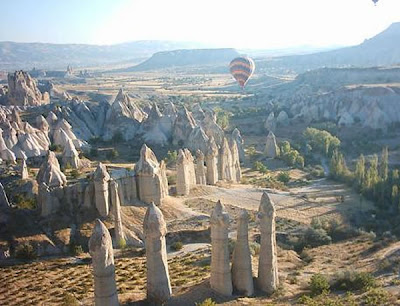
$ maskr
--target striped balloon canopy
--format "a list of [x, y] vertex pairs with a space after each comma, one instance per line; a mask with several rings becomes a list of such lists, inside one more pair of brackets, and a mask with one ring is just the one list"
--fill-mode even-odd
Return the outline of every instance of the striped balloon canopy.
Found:
[[230, 72], [237, 82], [242, 89], [243, 89], [246, 84], [252, 75], [254, 71], [255, 67], [254, 61], [250, 58], [246, 56], [242, 56], [234, 59], [230, 62]]

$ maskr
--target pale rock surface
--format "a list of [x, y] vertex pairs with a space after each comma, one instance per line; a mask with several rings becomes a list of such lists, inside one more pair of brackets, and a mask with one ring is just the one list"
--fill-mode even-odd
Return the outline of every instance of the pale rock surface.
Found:
[[172, 293], [169, 275], [168, 266], [165, 236], [167, 232], [166, 222], [160, 209], [152, 203], [151, 203], [146, 213], [143, 224], [143, 228], [145, 237], [146, 255], [147, 279], [147, 297], [148, 301], [158, 304], [163, 304], [171, 297]]
[[211, 244], [212, 248], [211, 257], [211, 266], [210, 285], [212, 289], [221, 294], [227, 296], [232, 296], [232, 278], [230, 266], [230, 258], [228, 245], [229, 241], [228, 239], [229, 227], [229, 217], [220, 201], [218, 201], [210, 216], [211, 230]]
[[3, 186], [1, 182], [0, 183], [0, 208], [6, 208], [10, 207], [10, 203], [9, 202]]
[[269, 131], [274, 132], [276, 128], [276, 118], [275, 120], [274, 112], [271, 112], [267, 118], [264, 124], [265, 129]]
[[189, 195], [191, 187], [191, 183], [189, 167], [189, 162], [185, 153], [181, 148], [178, 153], [176, 169], [177, 169], [177, 177], [176, 186], [177, 194], [180, 195]]
[[252, 264], [251, 253], [249, 245], [248, 236], [248, 225], [249, 215], [246, 210], [242, 210], [238, 218], [237, 237], [232, 259], [232, 274], [233, 286], [235, 290], [242, 294], [246, 296], [250, 296], [254, 294], [254, 288], [252, 272]]
[[274, 158], [278, 156], [279, 154], [279, 149], [277, 145], [275, 136], [273, 132], [271, 131], [270, 131], [267, 137], [266, 145], [265, 148], [265, 152], [266, 156], [270, 158]]
[[40, 168], [36, 178], [38, 184], [45, 183], [49, 188], [57, 187], [61, 187], [67, 185], [67, 180], [65, 175], [61, 171], [59, 163], [54, 152], [49, 151], [45, 159]]
[[196, 126], [192, 131], [189, 136], [189, 137], [185, 143], [190, 150], [195, 151], [200, 150], [204, 152], [206, 151], [209, 139], [209, 138], [206, 134], [201, 126]]
[[8, 87], [7, 102], [9, 105], [24, 106], [37, 106], [49, 103], [49, 93], [42, 94], [37, 87], [36, 81], [26, 72], [22, 71], [17, 71], [14, 73], [8, 73]]
[[240, 161], [244, 161], [245, 157], [244, 145], [244, 141], [239, 130], [240, 129], [235, 128], [232, 133], [232, 139], [236, 142], [238, 150], [239, 156]]
[[28, 179], [29, 179], [29, 175], [28, 168], [26, 164], [26, 160], [24, 159], [22, 159], [21, 168], [21, 179], [25, 180]]
[[277, 253], [275, 223], [275, 206], [267, 192], [264, 192], [262, 196], [258, 213], [258, 217], [260, 221], [260, 227], [261, 237], [259, 258], [258, 277], [257, 281], [259, 289], [271, 295], [277, 288], [279, 284], [278, 272]]
[[240, 162], [239, 157], [239, 153], [236, 141], [234, 140], [233, 139], [230, 143], [230, 149], [232, 157], [232, 180], [233, 182], [238, 183], [240, 182], [242, 177], [241, 170]]
[[202, 151], [198, 150], [197, 149], [196, 156], [196, 183], [199, 185], [206, 185], [206, 168], [204, 164], [204, 155]]
[[206, 155], [206, 160], [207, 172], [206, 176], [207, 184], [210, 185], [214, 185], [217, 183], [218, 179], [218, 149], [217, 145], [216, 145], [213, 137], [210, 137], [207, 148]]
[[276, 119], [276, 123], [280, 125], [281, 126], [287, 126], [289, 123], [289, 117], [287, 113], [283, 110], [278, 114], [278, 117]]
[[138, 188], [138, 196], [140, 200], [146, 203], [154, 202], [158, 205], [161, 205], [162, 201], [168, 194], [168, 188], [165, 167], [164, 163], [159, 164], [157, 159], [155, 155], [151, 149], [144, 144], [141, 149], [140, 154], [140, 158], [135, 166], [135, 170]]
[[221, 147], [219, 151], [218, 167], [218, 171], [219, 179], [222, 180], [229, 181], [233, 181], [234, 177], [233, 173], [232, 156], [227, 139], [225, 137]]
[[119, 189], [118, 183], [114, 180], [111, 180], [110, 184], [111, 194], [111, 200], [113, 211], [115, 228], [115, 241], [117, 246], [119, 246], [122, 241], [125, 241], [125, 237], [122, 223], [121, 214], [120, 201], [118, 189]]
[[80, 167], [80, 162], [79, 155], [71, 139], [68, 139], [66, 144], [64, 147], [62, 159], [64, 167], [68, 164], [74, 169], [79, 169]]
[[186, 147], [184, 150], [188, 163], [189, 175], [190, 182], [189, 180], [190, 186], [190, 188], [194, 187], [196, 184], [196, 177], [195, 170], [194, 159], [190, 151]]
[[91, 236], [89, 240], [89, 252], [92, 258], [92, 262], [94, 279], [94, 286], [95, 306], [119, 306], [117, 288], [115, 278], [115, 268], [112, 241], [109, 231], [103, 223], [98, 219], [97, 219]]
[[155, 103], [150, 111], [147, 119], [141, 123], [141, 131], [143, 134], [143, 138], [146, 143], [157, 144], [163, 146], [167, 144], [170, 136], [169, 133], [168, 128], [165, 123], [163, 125], [163, 116], [160, 111], [156, 103]]
[[209, 138], [213, 136], [215, 143], [219, 146], [223, 145], [224, 138], [224, 132], [221, 127], [217, 124], [216, 119], [216, 115], [212, 110], [208, 109], [205, 112], [205, 117], [202, 123], [202, 127], [204, 131]]
[[109, 184], [110, 176], [107, 171], [106, 166], [101, 163], [99, 163], [93, 175], [94, 182], [95, 198], [95, 204], [98, 211], [101, 216], [105, 217], [109, 215]]
[[183, 109], [179, 111], [177, 116], [175, 122], [173, 130], [173, 145], [184, 145], [189, 138], [190, 135], [196, 126], [196, 124], [195, 120], [192, 115], [186, 108], [187, 107], [183, 107]]

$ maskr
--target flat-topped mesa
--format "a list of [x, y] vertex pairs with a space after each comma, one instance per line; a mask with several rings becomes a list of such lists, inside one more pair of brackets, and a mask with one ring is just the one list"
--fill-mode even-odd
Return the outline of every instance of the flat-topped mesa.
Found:
[[237, 239], [234, 250], [232, 260], [232, 274], [233, 286], [235, 290], [242, 294], [246, 296], [250, 296], [254, 294], [254, 288], [252, 272], [252, 265], [251, 252], [249, 247], [248, 236], [248, 225], [249, 215], [247, 211], [243, 209], [240, 213], [238, 220], [237, 235]]
[[232, 160], [232, 156], [227, 139], [225, 137], [222, 144], [222, 145], [219, 151], [218, 167], [218, 171], [219, 179], [222, 180], [229, 181], [233, 181], [234, 179]]
[[228, 237], [229, 229], [229, 217], [220, 201], [218, 201], [210, 216], [211, 230], [211, 244], [212, 248], [211, 259], [211, 268], [210, 285], [212, 289], [221, 294], [227, 296], [232, 295], [232, 278], [230, 266], [230, 257], [228, 245], [229, 243]]
[[232, 156], [232, 181], [238, 183], [240, 182], [242, 177], [241, 170], [240, 162], [239, 157], [239, 153], [236, 141], [234, 140], [233, 139], [230, 143], [230, 149]]
[[89, 252], [92, 258], [93, 273], [94, 279], [94, 288], [95, 306], [115, 306], [119, 305], [115, 276], [115, 270], [112, 240], [109, 232], [105, 225], [98, 219], [97, 219], [91, 236], [89, 240]]
[[270, 131], [267, 137], [266, 145], [265, 148], [265, 152], [266, 156], [270, 158], [274, 158], [278, 156], [279, 154], [279, 149], [277, 145], [275, 136], [273, 132], [271, 131]]
[[196, 156], [196, 183], [199, 185], [206, 185], [206, 168], [204, 164], [204, 155], [202, 151], [198, 150], [197, 149]]
[[47, 92], [43, 94], [39, 90], [35, 81], [27, 72], [21, 71], [17, 71], [14, 73], [8, 73], [8, 87], [7, 102], [9, 105], [22, 106], [38, 106], [42, 104], [48, 104], [50, 99], [49, 100], [49, 95]]
[[79, 155], [71, 139], [68, 139], [63, 151], [62, 161], [64, 166], [69, 165], [74, 169], [79, 169], [80, 167], [80, 162]]
[[210, 137], [207, 148], [206, 157], [206, 164], [207, 168], [206, 179], [208, 185], [214, 185], [217, 183], [218, 179], [218, 148], [215, 142], [213, 137]]
[[189, 195], [191, 186], [190, 181], [190, 175], [187, 157], [185, 153], [181, 148], [178, 152], [177, 162], [176, 166], [177, 170], [177, 179], [176, 186], [177, 194], [180, 195]]
[[259, 258], [258, 277], [257, 282], [259, 289], [271, 295], [277, 288], [279, 284], [278, 272], [276, 239], [275, 224], [275, 206], [272, 200], [269, 196], [267, 192], [264, 192], [261, 199], [258, 214], [261, 237]]
[[101, 163], [99, 163], [94, 173], [93, 177], [94, 183], [95, 197], [95, 201], [96, 207], [100, 215], [104, 217], [108, 216], [109, 212], [109, 184], [110, 176], [107, 171], [106, 166]]
[[117, 246], [119, 247], [124, 243], [125, 239], [122, 222], [121, 213], [120, 203], [119, 192], [119, 188], [118, 184], [115, 180], [111, 180], [110, 182], [111, 196], [111, 201], [113, 210], [115, 229], [115, 241]]
[[41, 166], [36, 178], [38, 184], [42, 183], [44, 182], [49, 188], [62, 187], [66, 185], [67, 181], [66, 177], [61, 171], [59, 163], [57, 158], [54, 152], [49, 151], [44, 161]]
[[243, 148], [244, 142], [244, 141], [239, 130], [240, 129], [235, 128], [232, 133], [232, 139], [236, 142], [239, 154], [239, 159], [242, 161], [244, 161], [245, 157], [244, 146]]
[[26, 160], [24, 159], [22, 159], [21, 168], [21, 179], [24, 180], [29, 179], [29, 175], [28, 168], [26, 164]]
[[156, 304], [163, 304], [169, 299], [172, 293], [169, 275], [168, 266], [165, 236], [167, 232], [166, 222], [160, 209], [152, 203], [151, 203], [146, 213], [143, 224], [143, 228], [145, 237], [146, 253], [147, 281], [147, 300]]
[[168, 188], [165, 167], [164, 163], [159, 164], [157, 159], [155, 155], [151, 149], [144, 144], [141, 149], [140, 154], [140, 158], [135, 167], [135, 171], [137, 180], [138, 192], [138, 196], [140, 200], [146, 203], [150, 203], [153, 202], [157, 205], [161, 205], [163, 200], [168, 194]]

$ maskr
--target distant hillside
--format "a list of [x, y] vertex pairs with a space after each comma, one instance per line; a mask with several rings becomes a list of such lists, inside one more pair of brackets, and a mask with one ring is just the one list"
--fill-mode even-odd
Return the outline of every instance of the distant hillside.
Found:
[[24, 69], [29, 70], [34, 67], [44, 69], [66, 69], [67, 65], [74, 67], [85, 66], [90, 66], [131, 61], [135, 59], [144, 59], [149, 57], [156, 52], [186, 48], [199, 48], [204, 46], [198, 43], [163, 41], [137, 41], [112, 45], [61, 44], [0, 42], [0, 70], [7, 70]]
[[219, 65], [217, 66], [228, 65], [231, 60], [240, 54], [235, 49], [229, 48], [225, 48], [223, 49], [196, 49], [190, 50], [186, 49], [182, 50], [167, 51], [155, 53], [151, 58], [136, 66], [124, 70], [127, 71], [141, 71], [162, 69], [175, 67], [192, 66]]
[[370, 39], [366, 40], [361, 44], [356, 46], [343, 48], [335, 50], [306, 55], [281, 57], [268, 60], [260, 60], [256, 63], [258, 69], [267, 70], [270, 68], [279, 68], [292, 70], [298, 72], [302, 72], [311, 69], [323, 67], [347, 67], [354, 66], [361, 67], [388, 66], [400, 64], [400, 23], [394, 23], [384, 31]]

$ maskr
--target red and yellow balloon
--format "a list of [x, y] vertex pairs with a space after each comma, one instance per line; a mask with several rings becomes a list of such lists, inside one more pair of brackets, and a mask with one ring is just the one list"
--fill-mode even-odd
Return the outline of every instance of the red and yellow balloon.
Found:
[[231, 61], [229, 66], [230, 68], [230, 72], [241, 88], [243, 89], [252, 75], [254, 71], [255, 67], [254, 61], [250, 58], [246, 56], [241, 56], [236, 58]]

